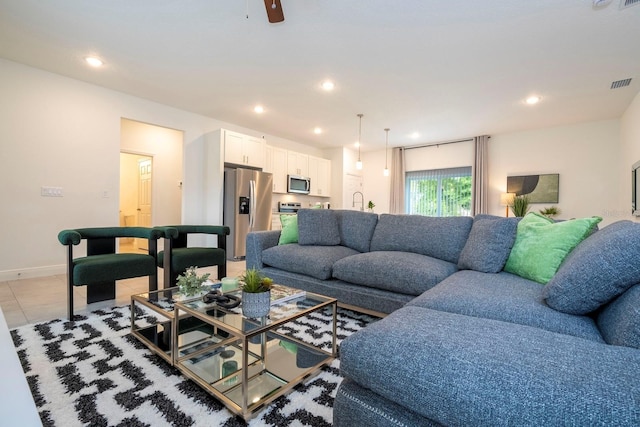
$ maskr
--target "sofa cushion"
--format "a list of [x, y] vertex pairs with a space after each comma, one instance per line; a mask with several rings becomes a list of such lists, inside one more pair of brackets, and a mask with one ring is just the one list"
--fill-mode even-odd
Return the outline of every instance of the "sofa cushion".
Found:
[[640, 352], [634, 349], [609, 345], [522, 325], [426, 309], [407, 305], [343, 340], [340, 346], [340, 369], [343, 376], [383, 397], [442, 425], [461, 426], [539, 426], [564, 425], [584, 426], [639, 425], [638, 401], [640, 389]]
[[469, 269], [489, 273], [497, 273], [502, 270], [508, 258], [516, 237], [516, 231], [518, 222], [518, 218], [505, 218], [487, 215], [478, 215], [474, 219], [469, 236], [458, 261], [458, 268], [463, 269]]
[[294, 243], [298, 243], [298, 230], [297, 215], [292, 215], [285, 214], [280, 216], [281, 225], [282, 227], [278, 243], [280, 245]]
[[632, 347], [640, 349], [640, 284], [636, 284], [624, 293], [611, 302], [602, 310], [598, 316], [597, 321], [603, 336], [607, 343], [614, 345], [619, 345]]
[[333, 277], [348, 282], [374, 288], [412, 295], [418, 295], [432, 287], [457, 270], [455, 264], [419, 254], [393, 251], [377, 251], [354, 255], [347, 258], [342, 258], [333, 265]]
[[378, 219], [378, 215], [374, 213], [349, 210], [336, 210], [340, 235], [340, 244], [351, 248], [361, 252], [369, 252], [371, 241]]
[[301, 245], [310, 245], [331, 246], [340, 244], [340, 236], [337, 217], [333, 210], [321, 209], [300, 209], [297, 214], [298, 220], [298, 233], [299, 231], [298, 242]]
[[605, 227], [589, 237], [576, 248], [565, 261], [554, 278], [548, 283], [543, 292], [547, 304], [560, 311], [576, 314], [584, 314], [595, 310], [640, 281], [640, 225], [629, 221], [619, 221]]
[[433, 288], [406, 304], [432, 309], [482, 318], [487, 318], [526, 325], [596, 341], [604, 342], [596, 323], [591, 317], [570, 315], [550, 308], [544, 301], [540, 284], [506, 272], [495, 274], [464, 270], [451, 275]]
[[382, 214], [379, 218], [371, 242], [371, 251], [393, 251], [410, 252], [429, 256], [453, 263], [457, 263], [461, 252], [466, 242], [474, 219], [470, 217], [429, 217], [417, 215], [402, 215]]
[[336, 261], [347, 256], [359, 253], [351, 248], [340, 246], [302, 246], [298, 244], [290, 244], [286, 245], [276, 246], [264, 250], [262, 254], [263, 265], [275, 267], [287, 271], [304, 274], [321, 280], [325, 280], [330, 278], [332, 274], [332, 267]]
[[142, 276], [157, 274], [157, 269], [155, 257], [147, 254], [125, 253], [117, 253], [115, 254], [108, 254], [94, 255], [73, 259], [73, 285], [80, 285], [92, 284]]
[[528, 213], [518, 224], [515, 242], [505, 266], [504, 270], [543, 284], [547, 283], [555, 274], [565, 257], [583, 240], [591, 233], [593, 229], [603, 218], [597, 217], [570, 220], [558, 222], [536, 213]]

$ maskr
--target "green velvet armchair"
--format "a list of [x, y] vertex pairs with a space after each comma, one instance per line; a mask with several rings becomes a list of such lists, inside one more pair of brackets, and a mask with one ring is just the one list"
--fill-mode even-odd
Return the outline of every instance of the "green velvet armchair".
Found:
[[[68, 314], [69, 320], [73, 320], [73, 287], [87, 285], [87, 303], [91, 303], [115, 298], [115, 281], [123, 279], [145, 276], [149, 276], [149, 291], [157, 290], [158, 286], [157, 273], [157, 240], [166, 236], [177, 235], [177, 231], [169, 229], [138, 227], [100, 227], [63, 230], [58, 235], [58, 241], [67, 247], [67, 276], [68, 298]], [[116, 238], [139, 238], [148, 240], [148, 253], [116, 253]], [[83, 240], [87, 240], [87, 256], [74, 258], [73, 247], [79, 244]]]
[[[190, 267], [199, 267], [218, 266], [218, 279], [226, 276], [226, 239], [230, 232], [230, 228], [226, 226], [202, 225], [174, 225], [160, 228], [164, 230], [164, 250], [159, 253], [157, 258], [158, 266], [164, 269], [164, 288], [168, 288], [176, 285], [177, 277]], [[188, 247], [188, 234], [205, 234], [217, 236], [217, 247]], [[177, 235], [167, 230], [177, 230]]]

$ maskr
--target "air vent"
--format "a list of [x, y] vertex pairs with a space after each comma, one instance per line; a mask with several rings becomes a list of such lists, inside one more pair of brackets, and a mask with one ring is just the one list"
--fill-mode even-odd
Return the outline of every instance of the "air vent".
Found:
[[620, 9], [624, 9], [632, 6], [640, 4], [640, 0], [621, 0], [620, 3]]
[[629, 79], [620, 80], [612, 82], [611, 85], [610, 89], [615, 89], [623, 87], [629, 86], [632, 79], [631, 78], [627, 78]]

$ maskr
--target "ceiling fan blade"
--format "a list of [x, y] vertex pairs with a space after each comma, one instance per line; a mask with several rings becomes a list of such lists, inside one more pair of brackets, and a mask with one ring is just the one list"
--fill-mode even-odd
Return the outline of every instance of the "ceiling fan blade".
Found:
[[264, 0], [265, 5], [268, 18], [270, 23], [276, 23], [284, 21], [284, 16], [283, 11], [280, 0]]

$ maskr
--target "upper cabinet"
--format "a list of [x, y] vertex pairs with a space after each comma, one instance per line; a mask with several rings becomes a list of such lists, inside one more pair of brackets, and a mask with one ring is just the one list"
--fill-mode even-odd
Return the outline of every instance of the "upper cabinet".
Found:
[[221, 136], [225, 149], [224, 162], [261, 168], [265, 167], [265, 149], [266, 143], [263, 139], [250, 136], [227, 130], [221, 129], [222, 134]]
[[331, 161], [327, 159], [312, 156], [271, 146], [266, 146], [265, 163], [264, 171], [273, 174], [273, 193], [287, 193], [287, 175], [297, 175], [309, 177], [311, 183], [309, 196], [330, 197], [331, 177]]
[[310, 155], [308, 160], [309, 170], [309, 176], [311, 184], [310, 187], [310, 195], [315, 196], [330, 197], [331, 171], [331, 164], [330, 160], [311, 156]]
[[291, 151], [288, 151], [287, 160], [287, 173], [290, 175], [296, 175], [308, 177], [309, 173], [309, 157], [308, 155]]
[[287, 188], [286, 182], [287, 178], [287, 150], [270, 146], [266, 146], [266, 155], [264, 171], [273, 174], [273, 193], [287, 193]]

